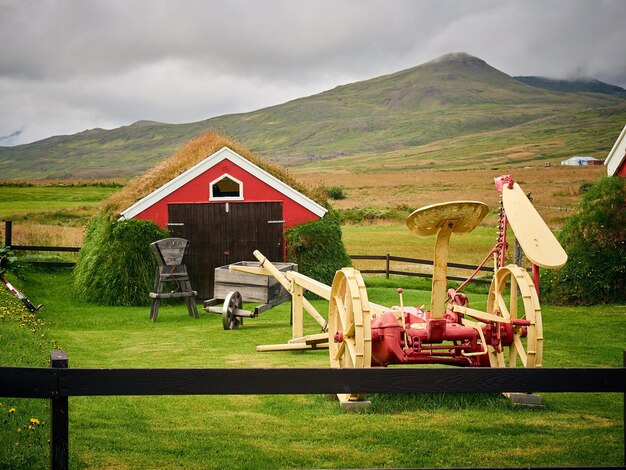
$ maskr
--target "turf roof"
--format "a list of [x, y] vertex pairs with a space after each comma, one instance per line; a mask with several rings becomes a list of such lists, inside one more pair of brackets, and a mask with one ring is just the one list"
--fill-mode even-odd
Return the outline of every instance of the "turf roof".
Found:
[[103, 202], [105, 212], [117, 215], [133, 204], [225, 146], [232, 150], [301, 193], [325, 206], [325, 201], [319, 191], [312, 190], [296, 180], [286, 169], [274, 163], [262, 159], [245, 147], [232, 139], [211, 131], [209, 131], [189, 141], [171, 156], [143, 174], [133, 179], [121, 190], [117, 192]]

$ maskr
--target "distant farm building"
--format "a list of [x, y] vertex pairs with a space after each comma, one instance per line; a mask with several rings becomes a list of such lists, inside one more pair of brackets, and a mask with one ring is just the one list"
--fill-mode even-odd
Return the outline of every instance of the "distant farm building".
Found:
[[566, 160], [560, 162], [562, 166], [582, 166], [601, 165], [604, 163], [603, 160], [588, 156], [574, 156]]
[[192, 285], [202, 300], [213, 296], [214, 268], [240, 261], [254, 260], [252, 253], [256, 248], [273, 261], [284, 261], [285, 253], [284, 229], [322, 218], [328, 210], [273, 174], [226, 146], [215, 152], [164, 184], [123, 211], [119, 219], [137, 219], [150, 220], [163, 227], [167, 227], [171, 235], [188, 239], [190, 243], [186, 258]]
[[605, 165], [607, 166], [607, 172], [608, 176], [617, 176], [626, 177], [626, 126], [625, 126], [615, 143], [612, 149], [609, 153], [605, 161]]

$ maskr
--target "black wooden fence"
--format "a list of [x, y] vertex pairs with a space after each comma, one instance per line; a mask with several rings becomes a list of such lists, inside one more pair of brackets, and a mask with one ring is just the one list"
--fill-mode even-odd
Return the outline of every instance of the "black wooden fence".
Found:
[[0, 397], [43, 398], [51, 400], [51, 469], [66, 469], [69, 464], [68, 439], [68, 396], [168, 395], [295, 394], [373, 393], [398, 393], [561, 392], [626, 392], [626, 368], [539, 368], [535, 369], [485, 368], [390, 368], [355, 369], [280, 368], [276, 369], [69, 369], [65, 351], [52, 351], [51, 356], [51, 368], [0, 367]]
[[[68, 247], [48, 246], [14, 245], [12, 242], [12, 221], [5, 221], [4, 245], [9, 248], [15, 251], [36, 251], [59, 252], [74, 252], [78, 253], [80, 251], [80, 247]], [[42, 261], [38, 262], [31, 262], [30, 264], [41, 266], [72, 267], [76, 264], [73, 262], [63, 262]]]

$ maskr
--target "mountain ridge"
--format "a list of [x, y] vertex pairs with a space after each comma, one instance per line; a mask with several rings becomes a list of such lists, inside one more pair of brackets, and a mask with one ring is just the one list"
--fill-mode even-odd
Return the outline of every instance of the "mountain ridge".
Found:
[[615, 95], [626, 94], [626, 89], [591, 78], [570, 80], [556, 79], [534, 76], [518, 76], [513, 78], [531, 86], [548, 90], [566, 93], [597, 93], [611, 95]]
[[13, 147], [0, 147], [0, 173], [3, 179], [47, 179], [126, 178], [140, 174], [171, 154], [185, 142], [206, 130], [213, 130], [235, 139], [261, 156], [284, 165], [300, 165], [319, 160], [331, 160], [345, 156], [408, 149], [438, 141], [515, 127], [548, 116], [571, 115], [595, 110], [601, 120], [600, 110], [616, 108], [615, 113], [625, 113], [621, 106], [626, 100], [625, 96], [574, 92], [566, 94], [527, 84], [492, 67], [483, 60], [465, 53], [452, 53], [411, 68], [374, 78], [340, 86], [317, 94], [250, 112], [225, 115], [187, 124], [169, 124], [143, 120], [111, 130], [92, 129], [68, 136], [55, 136], [32, 143]]

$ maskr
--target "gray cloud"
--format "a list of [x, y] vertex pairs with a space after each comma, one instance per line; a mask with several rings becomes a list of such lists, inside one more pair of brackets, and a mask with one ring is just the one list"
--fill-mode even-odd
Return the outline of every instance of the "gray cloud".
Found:
[[167, 122], [189, 122], [227, 113], [247, 111], [319, 92], [343, 84], [409, 68], [449, 52], [464, 51], [481, 58], [509, 75], [539, 75], [557, 78], [588, 76], [626, 87], [626, 30], [622, 27], [626, 16], [626, 2], [619, 0], [477, 0], [301, 0], [228, 0], [89, 0], [0, 0], [0, 135], [7, 136], [20, 129], [24, 132], [0, 144], [22, 143], [61, 133], [72, 133], [95, 127], [117, 127], [145, 118]]

